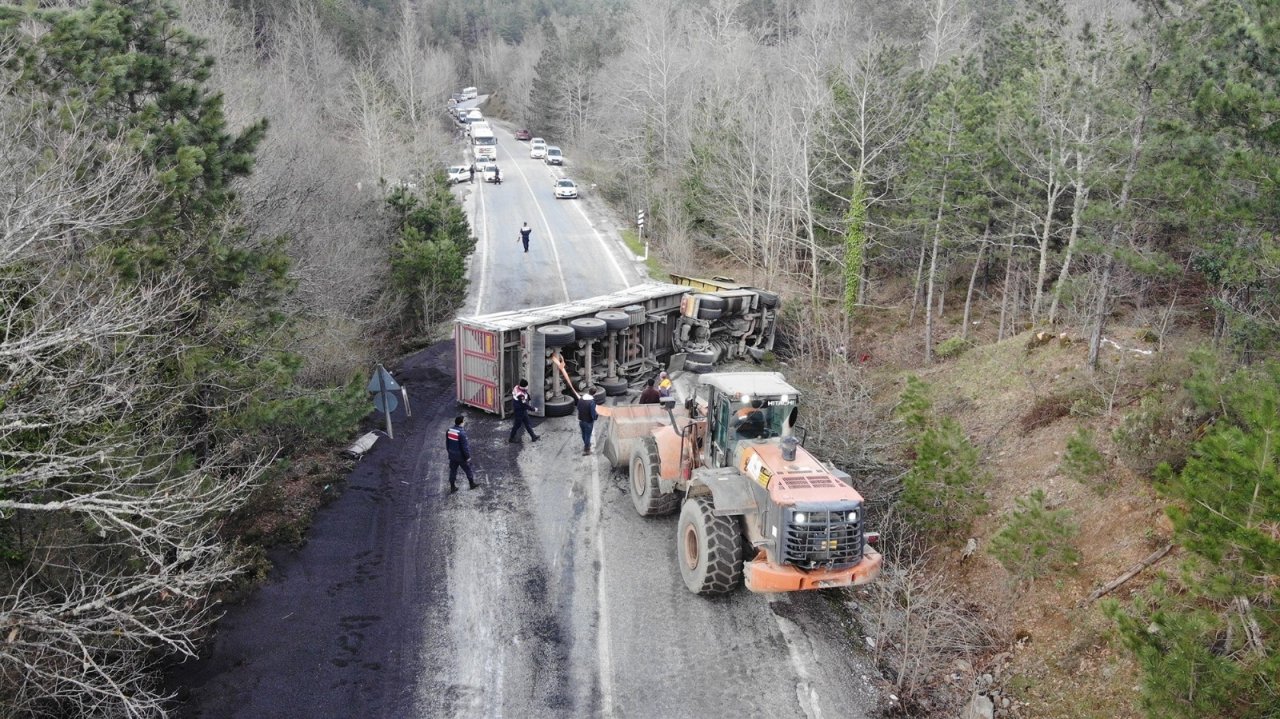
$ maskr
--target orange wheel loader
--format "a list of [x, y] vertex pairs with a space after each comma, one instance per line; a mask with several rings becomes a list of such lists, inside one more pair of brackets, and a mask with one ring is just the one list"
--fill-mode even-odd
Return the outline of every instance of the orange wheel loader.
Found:
[[677, 562], [688, 589], [703, 595], [730, 593], [742, 580], [752, 592], [779, 592], [859, 585], [877, 578], [883, 558], [866, 540], [875, 536], [864, 533], [863, 498], [851, 487], [851, 477], [806, 452], [795, 432], [800, 396], [779, 372], [701, 374], [694, 396], [678, 408], [673, 399], [662, 405], [625, 405], [611, 407], [602, 450], [615, 467], [628, 471], [630, 496], [637, 512], [644, 517], [679, 513], [676, 540]]

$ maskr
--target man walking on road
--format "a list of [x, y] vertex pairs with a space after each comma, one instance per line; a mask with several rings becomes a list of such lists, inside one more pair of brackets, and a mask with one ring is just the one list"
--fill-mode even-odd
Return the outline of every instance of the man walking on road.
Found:
[[584, 445], [583, 455], [589, 455], [591, 450], [591, 441], [594, 425], [598, 415], [593, 395], [589, 393], [589, 388], [584, 388], [580, 394], [577, 406], [577, 410], [580, 428]]
[[531, 230], [526, 221], [520, 230], [520, 240], [523, 244], [524, 252], [527, 253], [529, 249]]
[[535, 443], [540, 437], [534, 433], [528, 414], [530, 395], [528, 388], [528, 380], [522, 378], [513, 390], [513, 405], [514, 421], [508, 443], [515, 443], [521, 427], [525, 429]]
[[470, 464], [470, 453], [467, 435], [463, 427], [466, 418], [458, 415], [454, 420], [454, 426], [449, 429], [446, 434], [446, 448], [449, 459], [449, 470], [450, 492], [453, 493], [457, 491], [456, 478], [458, 468], [462, 467], [468, 480], [470, 489], [476, 489], [477, 487]]

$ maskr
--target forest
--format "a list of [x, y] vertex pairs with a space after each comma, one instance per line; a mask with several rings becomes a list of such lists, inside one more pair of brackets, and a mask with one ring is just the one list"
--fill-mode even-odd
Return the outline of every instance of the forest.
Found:
[[[0, 712], [8, 716], [164, 716], [174, 708], [157, 675], [169, 660], [197, 654], [222, 598], [263, 576], [265, 545], [296, 540], [342, 467], [328, 458], [367, 413], [363, 383], [372, 362], [429, 345], [459, 305], [473, 238], [439, 171], [456, 152], [443, 102], [464, 84], [490, 95], [485, 113], [558, 140], [621, 217], [645, 209], [659, 262], [765, 285], [787, 297], [785, 363], [813, 397], [813, 441], [872, 495], [892, 564], [867, 598], [867, 633], [903, 716], [952, 716], [968, 697], [945, 679], [956, 665], [1014, 664], [1002, 688], [1026, 716], [1275, 717], [1280, 706], [1280, 363], [1280, 192], [1280, 11], [1272, 0], [1045, 0], [869, 2], [862, 0], [293, 0], [45, 0], [0, 8], [0, 556]], [[1114, 593], [1065, 616], [1095, 633], [1060, 640], [1111, 660], [1105, 673], [1062, 658], [1048, 641], [1008, 660], [1029, 598], [1072, 605], [1093, 587], [1084, 524], [1115, 525], [1133, 503], [1154, 511], [1136, 558], [1177, 547], [1132, 593]], [[982, 395], [1017, 383], [1019, 437], [983, 433]], [[1074, 488], [1046, 492], [999, 457], [1040, 452], [1056, 448], [1034, 472]], [[1078, 696], [1025, 669], [1039, 661], [1053, 674], [1078, 674], [1096, 696]]]

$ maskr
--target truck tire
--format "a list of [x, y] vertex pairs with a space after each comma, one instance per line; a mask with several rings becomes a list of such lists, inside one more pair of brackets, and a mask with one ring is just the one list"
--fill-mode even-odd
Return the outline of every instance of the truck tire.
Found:
[[696, 319], [707, 320], [712, 320], [719, 319], [723, 314], [727, 305], [727, 301], [723, 298], [715, 295], [705, 294], [698, 294], [694, 296], [698, 299], [698, 308], [696, 314]]
[[632, 502], [638, 514], [643, 517], [664, 516], [675, 512], [679, 507], [679, 496], [674, 492], [662, 494], [659, 487], [660, 460], [656, 438], [649, 436], [641, 439], [633, 451], [629, 465], [629, 485]]
[[619, 396], [627, 394], [629, 385], [625, 379], [620, 378], [613, 380], [605, 379], [600, 381], [600, 386], [604, 389], [606, 396]]
[[578, 318], [570, 321], [569, 325], [576, 333], [577, 339], [595, 339], [607, 336], [608, 329], [604, 320], [593, 318]]
[[691, 351], [686, 354], [686, 363], [690, 361], [697, 363], [711, 364], [715, 363], [716, 355], [715, 351]]
[[576, 405], [576, 401], [574, 398], [564, 395], [556, 397], [548, 398], [544, 403], [544, 415], [547, 417], [561, 417], [570, 415], [575, 411]]
[[538, 328], [538, 332], [543, 335], [545, 348], [557, 348], [565, 346], [574, 342], [577, 338], [575, 330], [571, 327], [560, 325], [552, 325]]
[[696, 361], [686, 360], [684, 364], [684, 368], [685, 370], [695, 374], [704, 374], [713, 371], [713, 365], [709, 363]]
[[763, 290], [754, 290], [759, 298], [759, 304], [764, 307], [772, 309], [778, 307], [781, 298], [775, 293]]
[[609, 331], [615, 331], [627, 329], [630, 325], [630, 317], [626, 312], [618, 310], [606, 310], [597, 313], [594, 317], [605, 322], [606, 326]]
[[738, 518], [716, 516], [708, 497], [695, 497], [685, 501], [681, 510], [676, 537], [677, 562], [686, 585], [690, 591], [700, 595], [718, 595], [732, 592], [742, 581], [744, 555], [743, 540], [738, 524]]

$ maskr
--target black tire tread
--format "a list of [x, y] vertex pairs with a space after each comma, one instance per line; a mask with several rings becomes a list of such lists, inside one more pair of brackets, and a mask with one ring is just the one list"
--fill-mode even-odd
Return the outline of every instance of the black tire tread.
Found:
[[607, 335], [608, 329], [606, 323], [602, 320], [595, 318], [579, 318], [570, 321], [569, 326], [574, 329], [577, 339], [594, 339], [603, 337]]
[[[717, 595], [726, 594], [735, 590], [742, 580], [744, 561], [743, 541], [734, 517], [721, 517], [715, 515], [710, 501], [705, 497], [696, 497], [686, 501], [685, 506], [693, 504], [697, 520], [703, 527], [707, 545], [701, 553], [706, 559], [707, 568], [697, 588], [690, 585], [686, 574], [686, 586], [699, 595]], [[682, 546], [685, 522], [685, 511], [682, 507], [681, 518], [677, 532], [677, 552], [685, 551]], [[686, 569], [682, 555], [677, 557], [683, 573]]]
[[[628, 464], [628, 485], [633, 504], [638, 514], [645, 517], [664, 516], [674, 513], [680, 506], [679, 495], [674, 492], [662, 494], [660, 490], [659, 479], [660, 458], [656, 438], [646, 436], [634, 450]], [[642, 496], [636, 493], [634, 479], [631, 475], [638, 457], [645, 463], [647, 474], [647, 490]]]
[[560, 402], [548, 401], [544, 403], [544, 414], [548, 417], [558, 417], [567, 416], [573, 413], [576, 408], [576, 402], [573, 397], [561, 396], [569, 401], [566, 402], [562, 400]]
[[557, 348], [565, 346], [574, 342], [577, 338], [577, 332], [571, 327], [567, 327], [563, 325], [552, 325], [538, 328], [538, 332], [542, 334], [544, 338], [544, 346], [548, 348]]

